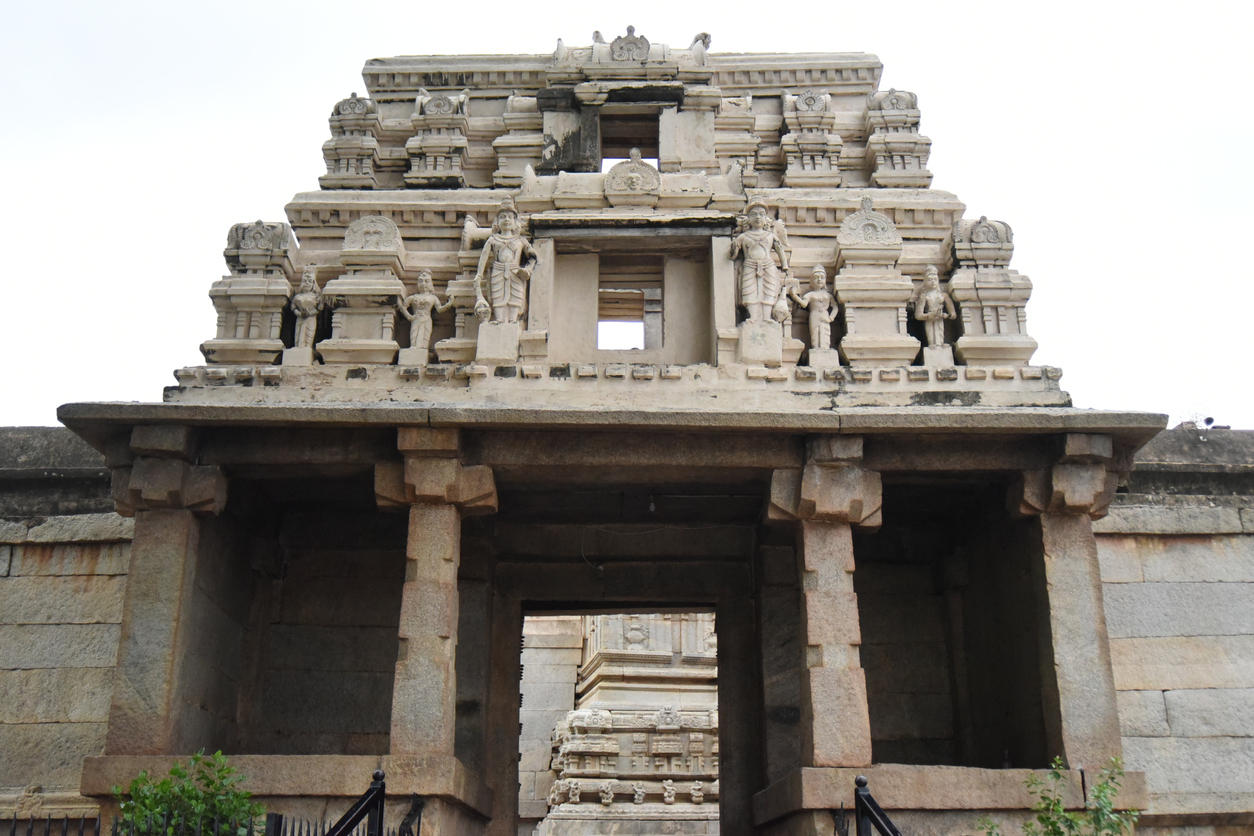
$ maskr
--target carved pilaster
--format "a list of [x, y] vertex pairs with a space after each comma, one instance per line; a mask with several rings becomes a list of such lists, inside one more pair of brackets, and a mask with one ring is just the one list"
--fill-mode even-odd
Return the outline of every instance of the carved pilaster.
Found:
[[508, 133], [495, 139], [491, 144], [497, 156], [498, 166], [493, 175], [495, 186], [516, 188], [522, 185], [524, 171], [530, 164], [533, 168], [541, 162], [544, 144], [543, 115], [540, 111], [537, 99], [533, 96], [512, 95], [507, 100], [506, 111], [503, 117]]
[[383, 510], [409, 509], [406, 579], [403, 591], [399, 629], [401, 645], [395, 673], [390, 745], [392, 754], [454, 755], [456, 688], [455, 664], [459, 603], [457, 579], [460, 556], [461, 516], [496, 512], [497, 503], [493, 472], [486, 466], [464, 466], [460, 460], [460, 431], [455, 429], [401, 428], [398, 432], [398, 447], [404, 455], [403, 462], [377, 463], [375, 475], [376, 496]]

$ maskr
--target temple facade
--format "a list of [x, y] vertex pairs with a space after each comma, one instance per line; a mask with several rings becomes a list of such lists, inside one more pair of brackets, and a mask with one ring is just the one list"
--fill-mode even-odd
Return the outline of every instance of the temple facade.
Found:
[[1062, 757], [1076, 807], [1084, 779], [1121, 757], [1128, 772], [1117, 804], [1144, 810], [1141, 829], [1197, 834], [1254, 827], [1254, 499], [1246, 434], [1185, 428], [1162, 435], [1165, 415], [1073, 409], [1058, 368], [1036, 364], [1026, 314], [1033, 283], [1012, 268], [1013, 229], [932, 184], [917, 96], [879, 88], [881, 65], [872, 54], [716, 54], [705, 32], [680, 49], [628, 32], [543, 55], [400, 57], [367, 61], [363, 88], [333, 105], [318, 190], [296, 194], [280, 219], [243, 222], [228, 230], [225, 277], [205, 284], [218, 317], [200, 366], [178, 369], [161, 402], [65, 404], [57, 415], [74, 434], [13, 433], [0, 468], [0, 679], [16, 697], [0, 710], [0, 815], [109, 815], [113, 786], [202, 749], [229, 754], [267, 809], [314, 820], [338, 814], [384, 769], [393, 826], [413, 810], [425, 834], [488, 836], [831, 835], [860, 774], [905, 833], [970, 834], [983, 814], [1017, 834], [1031, 802], [1023, 782]]

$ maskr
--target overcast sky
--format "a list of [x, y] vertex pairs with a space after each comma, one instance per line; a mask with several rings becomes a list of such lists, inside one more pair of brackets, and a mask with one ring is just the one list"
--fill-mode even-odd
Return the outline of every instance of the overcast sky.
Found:
[[351, 92], [365, 93], [360, 71], [366, 59], [404, 54], [547, 53], [561, 36], [568, 46], [587, 45], [595, 28], [612, 38], [630, 24], [650, 40], [685, 48], [699, 30], [712, 33], [712, 51], [870, 52], [885, 64], [881, 86], [917, 92], [937, 188], [957, 193], [971, 216], [1006, 220], [1016, 232], [1013, 266], [1035, 282], [1027, 329], [1041, 344], [1033, 362], [1063, 367], [1063, 384], [1079, 407], [1169, 412], [1173, 422], [1206, 415], [1237, 428], [1254, 428], [1254, 366], [1246, 366], [1254, 300], [1250, 237], [1254, 188], [1254, 66], [1249, 43], [1254, 7], [1247, 3], [790, 2], [786, 3], [568, 2], [253, 2], [167, 3], [7, 3], [0, 78], [5, 96], [0, 212], [7, 244], [0, 279], [0, 425], [53, 424], [59, 403], [90, 400], [158, 401], [175, 368], [203, 363], [197, 346], [215, 333], [208, 287], [226, 271], [221, 255], [229, 225], [259, 218], [278, 222], [292, 194], [316, 189], [331, 106]]

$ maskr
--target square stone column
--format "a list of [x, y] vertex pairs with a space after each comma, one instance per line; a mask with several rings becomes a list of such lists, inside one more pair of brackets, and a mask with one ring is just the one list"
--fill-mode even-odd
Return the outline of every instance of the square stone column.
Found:
[[1061, 754], [1070, 768], [1100, 769], [1122, 754], [1118, 714], [1097, 553], [1091, 520], [1105, 515], [1118, 483], [1118, 473], [1109, 471], [1114, 457], [1110, 435], [1068, 434], [1062, 437], [1062, 455], [1050, 471], [1026, 472], [1012, 490], [1011, 507], [1023, 515], [1039, 515], [1049, 644], [1042, 648], [1042, 683], [1047, 743], [1051, 751]]
[[460, 435], [457, 429], [399, 428], [398, 445], [405, 460], [376, 464], [376, 496], [381, 507], [409, 511], [406, 571], [399, 624], [400, 646], [395, 674], [389, 751], [394, 755], [455, 756], [456, 692], [455, 663], [459, 606], [457, 577], [460, 558], [461, 519], [464, 514], [491, 513], [496, 509], [496, 492], [490, 467], [464, 467], [459, 459]]
[[112, 469], [113, 493], [118, 513], [136, 520], [121, 627], [116, 675], [104, 752], [111, 755], [178, 754], [214, 746], [218, 730], [199, 707], [206, 698], [205, 666], [196, 654], [196, 641], [202, 638], [204, 607], [196, 604], [196, 591], [201, 549], [202, 517], [220, 513], [226, 502], [226, 479], [217, 467], [193, 465], [197, 439], [192, 428], [176, 426], [137, 426], [128, 443], [118, 443], [106, 458]]
[[852, 581], [854, 565], [851, 526], [877, 527], [880, 523], [881, 487], [879, 474], [861, 468], [862, 438], [857, 436], [817, 436], [808, 441], [805, 468], [776, 470], [773, 475], [769, 519], [797, 521], [801, 595], [800, 617], [804, 658], [801, 676], [801, 758], [803, 767], [857, 767], [871, 765], [871, 743], [865, 676], [860, 664], [860, 632], [857, 603]]

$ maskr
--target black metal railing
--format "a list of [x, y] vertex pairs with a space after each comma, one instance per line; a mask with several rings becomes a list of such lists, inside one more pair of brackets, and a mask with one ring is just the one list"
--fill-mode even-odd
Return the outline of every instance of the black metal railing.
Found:
[[42, 820], [33, 817], [25, 818], [25, 827], [19, 827], [19, 817], [12, 818], [6, 827], [4, 822], [0, 819], [0, 833], [9, 836], [68, 836], [100, 836], [100, 823], [98, 818], [92, 817], [85, 818], [65, 816], [57, 819], [48, 814]]
[[[409, 810], [397, 828], [386, 829], [384, 825], [386, 788], [384, 771], [376, 770], [369, 788], [335, 824], [304, 820], [273, 813], [266, 814], [263, 829], [259, 822], [250, 819], [204, 820], [189, 823], [179, 816], [168, 814], [151, 816], [138, 820], [113, 818], [108, 836], [419, 836], [421, 813], [426, 799], [415, 795]], [[84, 818], [22, 817], [0, 820], [0, 836], [101, 836], [101, 822], [98, 817]]]
[[[871, 794], [868, 788], [868, 782], [866, 776], [858, 776], [855, 780], [854, 809], [856, 828], [856, 836], [871, 836], [872, 827], [882, 836], [903, 836]], [[836, 833], [840, 836], [848, 836], [848, 827], [842, 802], [840, 809], [832, 811], [835, 822]]]

